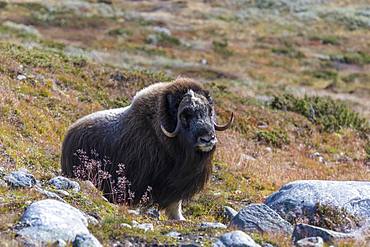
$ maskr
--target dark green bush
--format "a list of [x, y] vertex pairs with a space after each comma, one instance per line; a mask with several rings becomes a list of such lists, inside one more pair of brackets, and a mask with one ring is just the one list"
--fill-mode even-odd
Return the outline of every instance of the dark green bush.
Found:
[[265, 144], [271, 145], [275, 147], [281, 148], [283, 145], [288, 144], [289, 144], [289, 141], [288, 136], [286, 132], [282, 130], [270, 130], [272, 131], [266, 130], [261, 130], [263, 131], [259, 131], [256, 133], [256, 137], [257, 141], [261, 142]]
[[297, 50], [292, 46], [291, 45], [287, 45], [284, 47], [280, 47], [274, 48], [273, 47], [271, 51], [276, 54], [286, 56], [292, 58], [299, 58], [297, 59], [303, 58], [306, 56], [301, 52]]
[[367, 120], [359, 116], [359, 114], [353, 111], [345, 104], [334, 100], [328, 97], [306, 96], [303, 98], [298, 98], [290, 94], [286, 94], [281, 96], [275, 96], [271, 104], [271, 108], [287, 111], [295, 112], [301, 114], [306, 117], [312, 122], [320, 126], [323, 131], [334, 132], [338, 131], [343, 128], [350, 128], [355, 129], [361, 132], [369, 132], [369, 124]]
[[214, 41], [212, 42], [213, 50], [221, 55], [225, 57], [228, 57], [232, 55], [233, 54], [231, 50], [229, 50], [228, 46], [228, 42], [225, 38], [225, 40], [219, 41]]
[[370, 64], [370, 55], [364, 52], [358, 51], [360, 52], [348, 52], [341, 55], [332, 55], [331, 58], [332, 61], [338, 61], [342, 63], [350, 64], [363, 65]]

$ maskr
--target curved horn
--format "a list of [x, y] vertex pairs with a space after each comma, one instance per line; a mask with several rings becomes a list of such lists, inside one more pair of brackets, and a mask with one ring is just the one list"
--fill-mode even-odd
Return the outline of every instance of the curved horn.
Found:
[[234, 120], [234, 114], [232, 111], [231, 116], [228, 123], [224, 125], [219, 125], [216, 123], [214, 123], [215, 130], [219, 131], [223, 131], [229, 128], [233, 122]]
[[162, 123], [161, 126], [160, 125], [162, 131], [167, 137], [171, 138], [175, 137], [178, 133], [180, 129], [180, 124], [181, 126], [179, 116], [181, 114], [178, 114], [177, 119], [177, 124], [175, 130], [172, 132], [167, 131], [163, 125]]

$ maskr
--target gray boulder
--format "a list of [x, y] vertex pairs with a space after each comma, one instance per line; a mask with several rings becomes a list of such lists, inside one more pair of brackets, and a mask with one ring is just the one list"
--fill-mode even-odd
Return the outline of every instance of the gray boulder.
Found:
[[313, 214], [317, 203], [321, 205], [328, 205], [340, 209], [344, 209], [349, 213], [360, 217], [364, 219], [370, 219], [370, 182], [352, 181], [339, 181], [303, 180], [289, 183], [283, 186], [279, 191], [272, 194], [266, 199], [265, 203], [278, 213], [284, 218], [290, 221], [302, 216]]
[[348, 240], [355, 239], [355, 236], [352, 234], [333, 231], [323, 228], [309, 225], [305, 224], [297, 224], [294, 229], [292, 237], [293, 241], [296, 242], [302, 239], [310, 237], [318, 237], [322, 238], [323, 241], [326, 242], [332, 243], [337, 240]]
[[54, 186], [56, 189], [61, 190], [68, 190], [70, 189], [74, 191], [75, 192], [79, 192], [80, 190], [80, 185], [76, 182], [62, 176], [58, 176], [49, 180], [49, 184]]
[[32, 203], [25, 211], [22, 217], [16, 234], [28, 244], [34, 244], [38, 245], [47, 244], [52, 244], [58, 241], [62, 240], [66, 242], [71, 242], [75, 241], [77, 234], [82, 236], [91, 234], [87, 228], [88, 222], [83, 213], [77, 209], [65, 203], [51, 199], [47, 199]]
[[218, 238], [218, 239], [213, 245], [213, 247], [260, 247], [250, 236], [245, 233], [241, 231], [237, 230], [237, 231], [230, 232], [225, 234]]
[[322, 247], [324, 246], [324, 242], [322, 238], [320, 237], [307, 237], [309, 238], [304, 238], [300, 240], [295, 243], [297, 247]]
[[241, 230], [249, 232], [274, 233], [285, 233], [289, 235], [293, 232], [293, 228], [291, 224], [282, 218], [273, 210], [265, 204], [250, 204], [239, 211], [239, 213], [231, 220], [230, 226], [235, 227]]
[[33, 175], [27, 172], [29, 171], [22, 169], [17, 171], [12, 172], [8, 175], [4, 177], [4, 182], [5, 180], [8, 184], [10, 186], [14, 188], [22, 188], [26, 187], [30, 188], [37, 184], [37, 181]]

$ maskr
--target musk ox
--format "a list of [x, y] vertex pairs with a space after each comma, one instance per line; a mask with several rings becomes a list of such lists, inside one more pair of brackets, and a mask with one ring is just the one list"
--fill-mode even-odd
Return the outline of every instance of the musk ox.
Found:
[[[226, 125], [216, 125], [216, 117], [212, 98], [202, 86], [194, 80], [186, 78], [178, 78], [174, 81], [169, 83], [157, 83], [141, 90], [134, 96], [131, 105], [121, 108], [96, 112], [81, 118], [70, 127], [65, 137], [62, 147], [61, 165], [63, 174], [71, 177], [76, 176], [75, 170], [81, 168], [80, 160], [75, 155], [78, 150], [88, 151], [93, 150], [102, 157], [111, 161], [109, 167], [103, 168], [110, 174], [113, 179], [117, 180], [118, 176], [119, 164], [124, 164], [126, 171], [125, 175], [130, 184], [130, 190], [135, 193], [134, 204], [139, 203], [139, 198], [144, 195], [149, 185], [151, 189], [151, 198], [150, 203], [158, 204], [160, 208], [164, 209], [170, 219], [184, 220], [181, 210], [181, 202], [190, 198], [204, 187], [211, 173], [211, 160], [217, 142], [215, 130], [222, 131], [228, 129], [234, 118], [233, 113]], [[100, 188], [107, 196], [111, 191], [111, 187], [106, 184]]]

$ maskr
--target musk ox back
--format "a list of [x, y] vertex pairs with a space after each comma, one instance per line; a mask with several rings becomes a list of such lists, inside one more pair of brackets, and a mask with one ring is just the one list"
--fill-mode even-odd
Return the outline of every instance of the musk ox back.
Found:
[[[217, 125], [215, 121], [215, 113], [212, 99], [207, 91], [202, 88], [200, 84], [190, 79], [178, 78], [174, 82], [154, 84], [138, 92], [129, 107], [101, 111], [91, 114], [80, 119], [70, 127], [63, 142], [61, 159], [62, 171], [66, 176], [75, 177], [86, 167], [81, 165], [81, 153], [99, 163], [104, 174], [109, 175], [98, 187], [103, 190], [108, 199], [113, 199], [112, 195], [130, 194], [131, 203], [137, 204], [143, 196], [147, 196], [148, 188], [150, 188], [150, 199], [146, 203], [155, 203], [166, 210], [167, 215], [173, 219], [184, 219], [181, 213], [181, 201], [190, 198], [204, 187], [212, 170], [211, 160], [217, 142], [215, 130], [226, 130], [233, 121], [233, 114], [228, 123], [223, 126]], [[129, 181], [125, 186], [117, 187], [112, 189], [112, 180], [115, 185]], [[124, 175], [121, 168], [124, 167]]]

